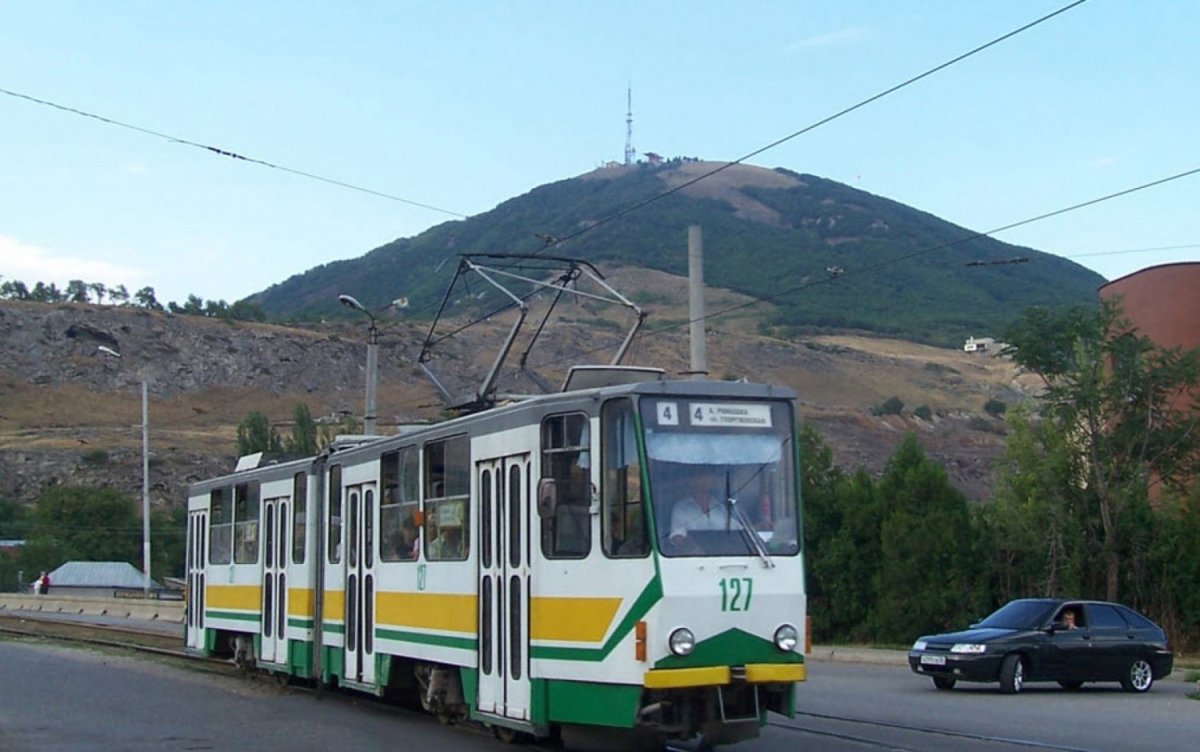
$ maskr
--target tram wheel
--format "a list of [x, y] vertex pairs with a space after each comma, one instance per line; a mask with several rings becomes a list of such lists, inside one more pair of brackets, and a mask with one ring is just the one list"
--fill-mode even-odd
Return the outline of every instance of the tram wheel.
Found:
[[493, 726], [492, 729], [495, 738], [506, 744], [514, 744], [518, 739], [521, 734], [517, 730], [500, 726]]

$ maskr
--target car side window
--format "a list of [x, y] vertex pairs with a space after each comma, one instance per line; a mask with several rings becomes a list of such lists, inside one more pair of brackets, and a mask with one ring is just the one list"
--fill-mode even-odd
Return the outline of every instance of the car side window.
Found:
[[1157, 625], [1152, 622], [1148, 619], [1140, 614], [1128, 608], [1122, 607], [1118, 609], [1128, 623], [1130, 627], [1138, 629], [1156, 629]]
[[1114, 607], [1107, 605], [1097, 605], [1089, 605], [1086, 610], [1089, 623], [1092, 628], [1109, 629], [1128, 629], [1124, 620]]

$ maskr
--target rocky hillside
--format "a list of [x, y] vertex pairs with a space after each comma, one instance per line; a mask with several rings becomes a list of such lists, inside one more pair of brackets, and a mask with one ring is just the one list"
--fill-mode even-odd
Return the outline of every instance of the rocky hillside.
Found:
[[[0, 302], [0, 496], [32, 501], [45, 485], [59, 483], [107, 484], [137, 496], [141, 485], [141, 379], [149, 383], [152, 500], [159, 505], [184, 504], [187, 483], [233, 469], [236, 426], [252, 409], [266, 414], [286, 437], [293, 408], [303, 402], [315, 417], [335, 423], [345, 412], [362, 413], [365, 356], [365, 328], [341, 322], [312, 329], [229, 322], [105, 306]], [[953, 480], [973, 498], [987, 497], [991, 460], [1002, 445], [1001, 424], [983, 414], [983, 404], [993, 397], [1011, 403], [1021, 398], [1021, 382], [1008, 362], [923, 345], [850, 336], [785, 340], [754, 335], [749, 321], [730, 320], [709, 333], [710, 372], [714, 378], [746, 378], [790, 385], [801, 394], [803, 415], [817, 424], [842, 465], [879, 470], [904, 431], [917, 431], [931, 455], [945, 463]], [[381, 433], [400, 423], [438, 419], [441, 401], [413, 363], [426, 327], [385, 322], [380, 351], [379, 412]], [[568, 363], [604, 361], [622, 332], [583, 312], [551, 322], [529, 361], [549, 383], [560, 383]], [[498, 320], [440, 347], [434, 366], [467, 387], [485, 371], [505, 322]], [[682, 373], [686, 368], [686, 329], [667, 327], [648, 333], [633, 350], [632, 362]], [[644, 295], [654, 294], [650, 322], [680, 320], [685, 286], [672, 275], [618, 270], [612, 278], [637, 277]], [[902, 416], [875, 417], [871, 410], [895, 395], [907, 406]], [[735, 293], [717, 291], [709, 297], [716, 304], [740, 300]], [[931, 420], [916, 419], [911, 412], [922, 404], [930, 409]], [[121, 360], [100, 353], [100, 345], [122, 352]]]

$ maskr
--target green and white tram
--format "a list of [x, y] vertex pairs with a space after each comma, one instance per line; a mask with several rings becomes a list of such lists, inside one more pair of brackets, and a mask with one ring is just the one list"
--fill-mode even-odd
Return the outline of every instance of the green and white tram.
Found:
[[382, 437], [344, 438], [316, 458], [246, 469], [192, 486], [189, 499], [187, 648], [201, 653], [224, 654], [262, 669], [385, 695], [410, 693], [439, 717], [485, 722], [505, 738], [595, 727], [664, 739], [702, 738], [712, 744], [755, 737], [769, 712], [792, 715], [796, 683], [807, 678], [803, 654], [806, 618], [793, 391], [747, 383], [666, 380], [650, 369], [608, 368], [581, 374], [593, 384]]

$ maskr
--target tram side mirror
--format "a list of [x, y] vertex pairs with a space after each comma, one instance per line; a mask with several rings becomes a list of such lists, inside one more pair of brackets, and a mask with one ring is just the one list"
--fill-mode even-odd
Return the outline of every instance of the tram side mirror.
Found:
[[537, 509], [540, 518], [550, 518], [554, 517], [558, 503], [558, 490], [555, 478], [544, 478], [539, 481], [537, 495]]

